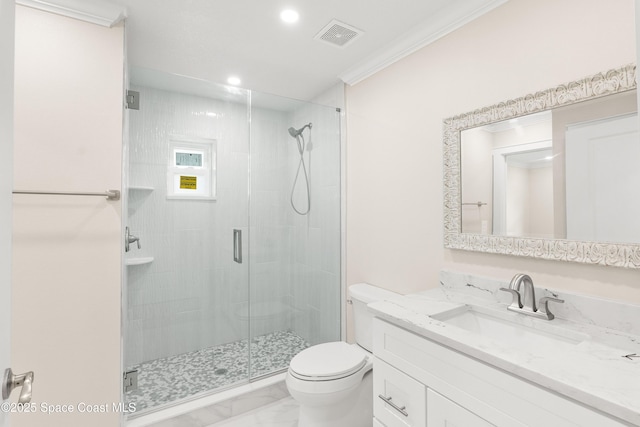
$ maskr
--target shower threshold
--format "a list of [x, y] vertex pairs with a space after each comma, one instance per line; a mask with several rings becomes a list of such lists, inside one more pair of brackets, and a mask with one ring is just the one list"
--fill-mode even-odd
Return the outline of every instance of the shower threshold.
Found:
[[[128, 370], [138, 369], [138, 389], [124, 393], [126, 402], [135, 404], [137, 415], [173, 402], [205, 392], [226, 388], [231, 385], [246, 382], [249, 378], [249, 355], [247, 349], [247, 339], [143, 363], [126, 369]], [[304, 339], [289, 331], [278, 331], [256, 337], [251, 340], [251, 379], [261, 377], [286, 368], [293, 357], [309, 345]]]

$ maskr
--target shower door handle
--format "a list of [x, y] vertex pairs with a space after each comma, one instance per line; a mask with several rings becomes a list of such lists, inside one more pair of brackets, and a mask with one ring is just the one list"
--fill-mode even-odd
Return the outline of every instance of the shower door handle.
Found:
[[234, 261], [241, 264], [242, 262], [242, 231], [238, 229], [234, 229], [233, 231], [234, 249]]

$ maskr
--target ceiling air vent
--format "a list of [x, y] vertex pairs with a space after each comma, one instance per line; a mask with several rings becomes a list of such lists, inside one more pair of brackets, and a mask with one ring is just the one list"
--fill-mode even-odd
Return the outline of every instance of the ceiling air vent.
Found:
[[323, 41], [334, 46], [343, 48], [358, 37], [363, 34], [363, 32], [351, 26], [334, 19], [329, 24], [319, 31], [314, 38], [314, 39]]

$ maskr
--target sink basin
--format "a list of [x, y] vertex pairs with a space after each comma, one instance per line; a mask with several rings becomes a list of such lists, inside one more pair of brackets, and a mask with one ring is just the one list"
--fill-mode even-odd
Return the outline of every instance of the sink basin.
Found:
[[520, 314], [508, 312], [505, 308], [505, 313], [474, 306], [467, 305], [431, 316], [445, 323], [483, 336], [488, 338], [521, 348], [554, 348], [570, 346], [574, 346], [588, 339], [589, 335], [555, 326], [546, 321]]

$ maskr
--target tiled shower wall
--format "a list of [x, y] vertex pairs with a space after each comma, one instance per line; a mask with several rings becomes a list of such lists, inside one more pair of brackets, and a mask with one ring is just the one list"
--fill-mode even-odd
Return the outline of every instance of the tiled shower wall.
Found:
[[251, 324], [251, 336], [261, 335], [272, 331], [291, 329], [291, 322], [294, 315], [291, 306], [288, 254], [292, 251], [288, 236], [291, 231], [286, 225], [288, 206], [285, 202], [289, 188], [285, 173], [288, 159], [292, 152], [287, 148], [288, 122], [283, 112], [253, 108], [252, 112], [251, 127], [251, 162], [250, 245], [250, 295], [251, 307], [250, 314], [254, 320]]
[[[142, 249], [133, 248], [125, 257], [154, 256], [154, 263], [128, 267], [128, 302], [125, 350], [125, 366], [248, 338], [251, 313], [251, 337], [280, 330], [291, 330], [312, 343], [339, 339], [340, 250], [339, 123], [334, 109], [308, 105], [288, 112], [259, 108], [252, 108], [250, 127], [248, 105], [142, 87], [132, 87], [141, 93], [141, 110], [130, 112], [129, 186], [153, 187], [154, 191], [130, 190], [128, 224], [133, 234], [141, 238]], [[170, 135], [217, 139], [217, 201], [166, 200], [167, 143]], [[288, 201], [299, 158], [296, 142], [286, 131], [291, 126], [298, 128], [310, 121], [314, 122], [311, 157], [312, 210], [309, 216], [301, 217], [294, 213]], [[233, 262], [233, 228], [243, 229], [244, 264]]]
[[[125, 351], [126, 366], [246, 338], [249, 326], [237, 314], [248, 297], [248, 265], [233, 262], [233, 228], [248, 230], [248, 166], [249, 144], [248, 109], [246, 105], [140, 87], [132, 87], [140, 92], [141, 110], [130, 112], [129, 171], [129, 187], [150, 186], [153, 192], [130, 190], [128, 224], [132, 233], [140, 238], [142, 249], [133, 247], [126, 257], [153, 256], [154, 263], [128, 267], [128, 302]], [[168, 158], [168, 139], [172, 134], [217, 140], [217, 200], [168, 200], [166, 179]]]
[[[253, 108], [251, 128], [251, 239], [252, 249], [251, 278], [252, 336], [282, 329], [290, 329], [303, 338], [311, 345], [340, 339], [340, 137], [339, 114], [335, 108], [299, 102], [298, 107], [286, 113]], [[300, 128], [311, 121], [313, 129], [304, 131], [305, 150], [304, 157], [311, 188], [311, 208], [308, 215], [297, 215], [291, 205], [291, 193], [300, 159], [297, 142], [287, 131], [289, 127]], [[297, 210], [305, 212], [307, 205], [304, 173], [301, 169], [295, 188], [293, 199]], [[265, 314], [272, 314], [270, 320], [266, 320]]]

